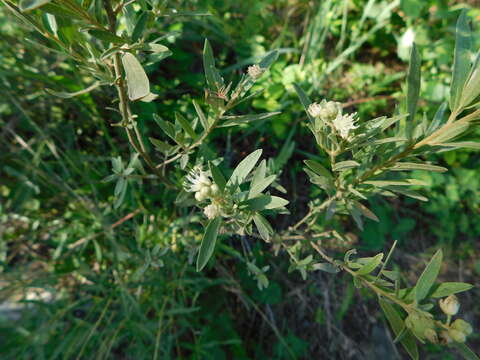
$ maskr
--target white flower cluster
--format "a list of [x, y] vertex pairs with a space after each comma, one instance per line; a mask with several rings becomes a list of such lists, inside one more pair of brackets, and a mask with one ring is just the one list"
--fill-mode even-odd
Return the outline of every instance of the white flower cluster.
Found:
[[307, 110], [310, 116], [320, 119], [328, 124], [334, 128], [340, 135], [343, 139], [347, 140], [349, 139], [350, 131], [359, 127], [355, 125], [356, 118], [356, 113], [348, 114], [343, 114], [342, 106], [340, 102], [328, 101], [323, 100], [320, 104], [316, 103], [311, 103]]
[[185, 190], [189, 192], [195, 192], [195, 197], [197, 201], [201, 201], [205, 200], [211, 196], [217, 194], [219, 189], [217, 185], [213, 183], [206, 172], [202, 170], [200, 166], [196, 166], [190, 171], [185, 180], [184, 185]]
[[209, 219], [213, 219], [221, 214], [221, 208], [218, 206], [213, 198], [214, 195], [218, 194], [219, 189], [217, 184], [213, 183], [209, 176], [207, 172], [203, 171], [200, 166], [195, 166], [189, 173], [186, 177], [185, 181], [183, 185], [186, 191], [195, 193], [195, 199], [200, 202], [206, 200], [210, 198], [212, 200], [212, 204], [209, 205], [204, 208], [204, 212], [205, 216]]

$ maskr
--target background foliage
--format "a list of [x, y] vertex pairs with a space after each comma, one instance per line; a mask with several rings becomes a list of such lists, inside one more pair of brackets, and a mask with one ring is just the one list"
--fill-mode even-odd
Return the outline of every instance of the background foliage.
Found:
[[[330, 357], [343, 359], [399, 358], [398, 354], [372, 295], [359, 296], [349, 278], [314, 273], [304, 281], [298, 271], [287, 275], [289, 264], [285, 253], [275, 257], [271, 247], [245, 235], [220, 242], [214, 263], [198, 274], [193, 263], [202, 234], [200, 225], [186, 228], [188, 209], [169, 207], [176, 195], [146, 177], [130, 182], [121, 207], [114, 207], [113, 184], [101, 181], [111, 173], [111, 157], [129, 154], [128, 141], [120, 128], [109, 126], [117, 120], [109, 110], [115, 89], [106, 88], [66, 100], [46, 95], [45, 88], [70, 92], [82, 90], [94, 80], [76, 68], [71, 60], [45, 48], [43, 39], [2, 7], [0, 15], [0, 85], [2, 97], [0, 104], [0, 253], [2, 310], [0, 317], [0, 335], [2, 358], [30, 358], [221, 359]], [[275, 229], [283, 229], [303, 216], [310, 196], [320, 193], [303, 174], [301, 161], [306, 158], [323, 161], [305, 124], [307, 119], [291, 85], [296, 81], [313, 97], [345, 102], [362, 117], [393, 113], [395, 104], [401, 102], [411, 39], [415, 38], [423, 59], [420, 109], [431, 117], [447, 95], [454, 42], [455, 23], [461, 9], [467, 7], [474, 23], [480, 19], [480, 12], [475, 3], [437, 0], [374, 1], [345, 0], [179, 1], [162, 2], [165, 15], [149, 23], [150, 38], [164, 37], [173, 55], [146, 68], [158, 100], [150, 103], [134, 103], [142, 133], [164, 139], [152, 116], [153, 112], [173, 121], [175, 111], [194, 116], [191, 99], [202, 99], [204, 88], [202, 54], [204, 37], [209, 39], [225, 79], [233, 78], [273, 48], [281, 54], [267, 76], [254, 86], [266, 90], [240, 109], [251, 113], [282, 111], [280, 116], [242, 128], [226, 128], [213, 132], [211, 142], [200, 151], [223, 156], [231, 168], [256, 148], [264, 148], [264, 158], [276, 157], [283, 148], [281, 162], [288, 162], [279, 181], [291, 195], [290, 215], [274, 217]], [[404, 198], [390, 200], [376, 199], [369, 204], [381, 222], [367, 222], [360, 234], [348, 220], [337, 225], [351, 232], [349, 244], [332, 240], [329, 249], [343, 251], [352, 245], [367, 252], [388, 249], [394, 240], [399, 241], [393, 261], [408, 270], [405, 281], [416, 279], [426, 262], [440, 245], [446, 250], [446, 264], [440, 274], [441, 279], [466, 281], [478, 285], [479, 266], [478, 255], [480, 189], [478, 152], [463, 150], [440, 155], [437, 162], [452, 169], [446, 174], [418, 172], [414, 176], [427, 182], [430, 202], [422, 203]], [[477, 329], [480, 309], [475, 301], [478, 289], [460, 295], [465, 318]], [[430, 344], [423, 357], [448, 359], [455, 357]], [[268, 266], [269, 287], [258, 290], [259, 270]], [[245, 248], [256, 268], [246, 266], [240, 254]], [[472, 349], [480, 351], [478, 337], [471, 340]], [[66, 37], [78, 36], [66, 23]], [[25, 307], [24, 311], [11, 311], [12, 306]], [[174, 9], [185, 15], [172, 17]]]

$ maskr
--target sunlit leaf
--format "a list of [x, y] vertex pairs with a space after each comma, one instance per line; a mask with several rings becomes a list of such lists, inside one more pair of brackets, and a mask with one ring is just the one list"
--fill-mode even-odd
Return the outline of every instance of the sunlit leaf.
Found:
[[275, 196], [265, 195], [261, 195], [254, 198], [246, 200], [244, 203], [249, 210], [256, 211], [267, 210], [279, 208], [286, 206], [289, 202], [282, 198]]
[[259, 159], [262, 153], [262, 149], [258, 149], [253, 152], [243, 159], [237, 166], [234, 170], [229, 180], [228, 179], [227, 185], [232, 186], [237, 186], [244, 182], [246, 178], [255, 166]]
[[473, 285], [467, 283], [457, 282], [444, 282], [446, 283], [437, 284], [432, 287], [430, 292], [430, 296], [434, 298], [438, 298], [445, 297], [457, 293], [467, 291], [473, 288]]

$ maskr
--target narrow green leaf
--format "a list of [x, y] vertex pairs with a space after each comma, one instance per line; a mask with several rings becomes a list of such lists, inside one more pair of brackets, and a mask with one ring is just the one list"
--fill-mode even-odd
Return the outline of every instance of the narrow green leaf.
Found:
[[210, 44], [206, 38], [205, 40], [203, 54], [203, 61], [205, 76], [207, 83], [209, 89], [215, 92], [223, 86], [224, 84], [223, 80], [215, 66], [215, 61], [213, 55], [213, 51]]
[[335, 171], [340, 171], [353, 168], [360, 166], [361, 165], [357, 162], [352, 160], [346, 160], [348, 161], [344, 161], [336, 163], [332, 168]]
[[255, 166], [259, 159], [262, 153], [262, 149], [258, 149], [253, 152], [243, 159], [236, 167], [227, 183], [227, 186], [237, 186], [244, 182], [244, 181], [251, 171]]
[[428, 198], [422, 195], [415, 191], [409, 189], [405, 189], [397, 187], [386, 187], [386, 189], [387, 189], [394, 192], [417, 200], [424, 201], [424, 202], [428, 201]]
[[456, 30], [456, 35], [453, 70], [449, 104], [451, 111], [457, 110], [462, 96], [462, 92], [470, 70], [470, 52], [472, 48], [472, 38], [471, 29], [468, 22], [467, 10], [463, 10], [457, 21]]
[[197, 272], [201, 271], [205, 266], [208, 262], [212, 255], [214, 250], [216, 241], [218, 234], [222, 221], [221, 217], [217, 217], [209, 222], [206, 227], [204, 235], [201, 243], [196, 265]]
[[79, 91], [70, 93], [66, 92], [59, 92], [46, 88], [45, 87], [45, 92], [46, 92], [51, 95], [66, 99], [66, 98], [70, 98], [84, 94], [85, 94], [97, 88], [102, 84], [98, 81], [86, 88]]
[[209, 166], [212, 176], [214, 183], [218, 186], [221, 191], [223, 191], [226, 185], [226, 180], [220, 170], [210, 161], [209, 162]]
[[278, 52], [277, 50], [273, 50], [265, 55], [261, 61], [259, 62], [258, 66], [264, 70], [268, 69], [277, 59], [278, 57]]
[[480, 82], [480, 50], [477, 54], [471, 69], [468, 79], [462, 92], [462, 95], [460, 101], [459, 108], [463, 108], [467, 107], [473, 103], [477, 99], [480, 94], [480, 88], [478, 85]]
[[304, 107], [306, 113], [312, 125], [313, 123], [314, 125], [314, 118], [309, 114], [308, 109], [310, 105], [312, 102], [307, 95], [300, 86], [295, 83], [293, 83], [293, 85], [298, 97], [299, 97], [300, 101]]
[[325, 176], [319, 175], [316, 173], [307, 168], [304, 168], [304, 172], [305, 171], [309, 177], [309, 178], [312, 183], [317, 185], [323, 189], [328, 192], [332, 190], [334, 186], [333, 179], [331, 176]]
[[438, 136], [433, 139], [432, 142], [434, 144], [444, 143], [449, 141], [462, 134], [468, 129], [469, 125], [468, 123], [463, 123], [457, 122], [452, 124], [444, 131]]
[[19, 4], [20, 10], [23, 11], [30, 11], [38, 8], [44, 5], [49, 3], [52, 0], [21, 0]]
[[447, 103], [445, 102], [440, 105], [440, 106], [434, 116], [434, 118], [430, 124], [426, 132], [427, 136], [431, 134], [437, 129], [438, 129], [443, 122], [444, 122], [444, 118], [445, 112], [447, 108]]
[[142, 12], [142, 13], [138, 19], [136, 24], [132, 33], [132, 40], [133, 42], [137, 42], [142, 36], [146, 26], [149, 17], [149, 13], [145, 11], [146, 12]]
[[249, 192], [249, 198], [253, 198], [258, 195], [269, 186], [271, 185], [276, 178], [276, 175], [272, 175], [267, 177], [260, 181], [256, 182], [256, 183], [251, 185]]
[[49, 0], [45, 2], [47, 3], [42, 5], [42, 11], [60, 17], [64, 19], [70, 19], [83, 20], [83, 18], [81, 14], [63, 6], [58, 4], [52, 3]]
[[434, 255], [419, 278], [415, 287], [415, 299], [417, 303], [421, 302], [428, 294], [436, 279], [439, 273], [442, 262], [443, 254], [440, 248]]
[[338, 273], [340, 271], [339, 268], [329, 263], [317, 263], [313, 264], [313, 270], [318, 270], [334, 274]]
[[162, 152], [166, 152], [164, 153], [171, 151], [173, 148], [173, 146], [160, 140], [150, 137], [149, 139], [151, 142], [155, 147], [157, 149]]
[[444, 172], [448, 171], [448, 169], [443, 167], [429, 164], [422, 163], [404, 162], [399, 162], [394, 165], [394, 166], [390, 168], [390, 170], [397, 171], [401, 171], [420, 170], [436, 172]]
[[407, 125], [407, 137], [411, 138], [412, 134], [413, 126], [420, 92], [421, 72], [421, 62], [420, 55], [416, 46], [414, 42], [412, 47], [408, 72], [407, 81], [407, 110], [408, 114]]
[[257, 213], [253, 216], [253, 220], [261, 237], [266, 241], [270, 241], [271, 234], [273, 234], [273, 230], [271, 226], [267, 220], [261, 215], [261, 214]]
[[114, 192], [115, 201], [114, 202], [114, 209], [118, 209], [123, 202], [124, 199], [126, 194], [127, 186], [128, 183], [124, 177], [119, 177], [116, 184]]
[[480, 142], [466, 141], [462, 141], [464, 142], [453, 142], [437, 144], [439, 146], [449, 147], [458, 148], [465, 148], [477, 150], [480, 150]]
[[379, 222], [379, 220], [377, 216], [369, 209], [364, 205], [357, 201], [354, 201], [353, 203], [359, 210], [363, 216], [377, 222]]
[[349, 206], [348, 210], [351, 215], [353, 218], [358, 228], [362, 231], [363, 231], [363, 225], [362, 214], [359, 208], [355, 206], [356, 205], [350, 203]]
[[156, 114], [153, 114], [154, 121], [158, 124], [165, 134], [175, 141], [177, 141], [175, 134], [175, 128], [173, 124], [162, 119]]
[[183, 115], [177, 112], [175, 112], [175, 118], [176, 120], [190, 137], [193, 139], [195, 139], [197, 135], [196, 134], [189, 122]]
[[118, 46], [113, 46], [103, 52], [100, 57], [101, 60], [104, 60], [117, 53], [121, 51], [123, 51], [122, 50], [121, 46], [120, 46], [116, 45]]
[[118, 44], [122, 44], [126, 42], [124, 39], [118, 36], [113, 33], [107, 31], [96, 29], [89, 29], [88, 32], [90, 35], [98, 39], [106, 42]]
[[317, 162], [312, 160], [304, 160], [304, 163], [315, 173], [321, 176], [328, 178], [332, 178], [332, 176], [331, 174], [324, 166]]
[[434, 298], [440, 298], [448, 296], [457, 293], [467, 291], [473, 288], [473, 285], [467, 283], [457, 282], [447, 282], [439, 284], [435, 284], [432, 288], [430, 292], [430, 296]]
[[150, 89], [149, 80], [142, 66], [135, 56], [128, 52], [123, 54], [122, 58], [122, 62], [125, 72], [126, 76], [126, 80], [128, 88], [128, 95], [130, 100], [134, 101], [146, 96], [150, 94]]
[[358, 275], [365, 275], [369, 274], [373, 271], [380, 265], [383, 258], [383, 253], [380, 253], [375, 256], [367, 263], [360, 268], [356, 273]]
[[252, 180], [250, 186], [251, 188], [256, 186], [256, 185], [264, 180], [266, 176], [266, 171], [267, 167], [266, 164], [266, 160], [262, 160], [255, 170], [253, 174]]
[[403, 180], [375, 180], [365, 181], [364, 184], [367, 184], [379, 187], [394, 186], [403, 186], [418, 185], [423, 186], [427, 185], [426, 183], [420, 180], [416, 179], [407, 179]]
[[163, 45], [155, 43], [145, 43], [144, 45], [143, 43], [142, 49], [143, 51], [152, 52], [156, 54], [163, 53], [170, 53], [171, 55], [171, 52], [169, 48]]
[[281, 113], [282, 112], [269, 112], [271, 113], [253, 114], [248, 115], [230, 116], [226, 116], [222, 117], [222, 120], [227, 120], [218, 126], [219, 127], [229, 127], [238, 125], [245, 124], [255, 121], [264, 120], [272, 117]]
[[247, 206], [249, 210], [254, 211], [268, 210], [273, 209], [280, 208], [286, 206], [289, 202], [282, 198], [275, 196], [265, 195], [261, 195], [254, 198], [246, 200], [243, 204]]
[[387, 143], [396, 142], [404, 142], [408, 140], [407, 138], [403, 137], [387, 137], [389, 138], [378, 139], [373, 141], [372, 143], [376, 145], [379, 145]]
[[195, 100], [192, 101], [193, 104], [200, 121], [200, 122], [205, 130], [207, 130], [210, 128], [208, 120], [205, 115], [203, 111], [200, 106], [199, 106]]
[[[383, 299], [379, 299], [379, 303], [396, 337], [401, 333], [405, 326], [404, 322], [401, 316], [398, 312], [393, 306]], [[400, 341], [404, 347], [407, 352], [413, 360], [418, 360], [419, 358], [418, 347], [415, 339], [409, 330]]]

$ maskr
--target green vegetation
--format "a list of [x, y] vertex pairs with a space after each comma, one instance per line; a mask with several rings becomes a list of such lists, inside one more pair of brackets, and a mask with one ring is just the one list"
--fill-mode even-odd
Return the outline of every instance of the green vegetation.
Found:
[[480, 352], [478, 289], [480, 226], [479, 77], [480, 13], [474, 2], [438, 0], [249, 0], [137, 1], [99, 0], [1, 0], [0, 25], [0, 358], [5, 359], [372, 359], [376, 358], [477, 359]]

